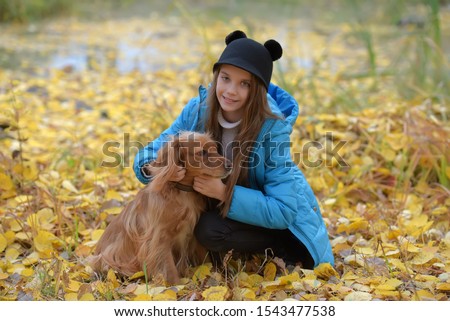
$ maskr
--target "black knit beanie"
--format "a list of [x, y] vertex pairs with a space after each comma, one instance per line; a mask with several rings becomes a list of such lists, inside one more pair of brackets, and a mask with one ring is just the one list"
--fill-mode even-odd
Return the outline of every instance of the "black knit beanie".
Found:
[[267, 90], [269, 86], [273, 69], [273, 61], [278, 60], [282, 55], [282, 47], [278, 42], [272, 39], [266, 41], [263, 45], [247, 37], [243, 31], [237, 30], [228, 35], [225, 39], [226, 47], [219, 59], [213, 66], [213, 71], [216, 71], [221, 64], [229, 64], [243, 69], [251, 73], [260, 79], [263, 83]]

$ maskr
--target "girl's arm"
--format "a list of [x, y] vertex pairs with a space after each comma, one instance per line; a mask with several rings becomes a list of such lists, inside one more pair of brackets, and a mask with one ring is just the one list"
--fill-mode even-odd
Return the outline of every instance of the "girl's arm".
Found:
[[[244, 186], [235, 186], [230, 208], [227, 217], [242, 222], [274, 229], [284, 229], [291, 225], [295, 218], [298, 211], [299, 203], [308, 204], [302, 193], [301, 184], [307, 184], [307, 182], [297, 182], [301, 177], [295, 164], [292, 160], [289, 145], [289, 131], [284, 121], [277, 121], [272, 129], [277, 135], [271, 135], [270, 140], [263, 143], [269, 146], [266, 150], [264, 169], [264, 185], [261, 190], [243, 187]], [[282, 126], [286, 126], [284, 130]]]

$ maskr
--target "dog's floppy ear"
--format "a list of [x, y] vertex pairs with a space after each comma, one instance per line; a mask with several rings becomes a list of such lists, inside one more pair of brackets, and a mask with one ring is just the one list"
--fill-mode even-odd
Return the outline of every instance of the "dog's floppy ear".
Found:
[[180, 158], [180, 142], [178, 137], [173, 137], [173, 139], [169, 141], [159, 150], [157, 158], [155, 162], [155, 168], [156, 166], [155, 174], [152, 181], [152, 189], [156, 191], [160, 191], [167, 183], [170, 177], [174, 175], [178, 167], [181, 163]]

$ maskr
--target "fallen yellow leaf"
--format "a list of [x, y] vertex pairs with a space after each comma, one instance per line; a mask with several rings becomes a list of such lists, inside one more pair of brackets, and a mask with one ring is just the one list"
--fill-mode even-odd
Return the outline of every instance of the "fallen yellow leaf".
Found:
[[21, 273], [22, 276], [29, 277], [33, 275], [34, 275], [34, 270], [30, 268], [26, 268], [22, 270]]
[[433, 299], [434, 299], [434, 295], [428, 291], [421, 289], [416, 291], [416, 295], [413, 298], [416, 300]]
[[411, 264], [416, 265], [423, 265], [429, 262], [434, 259], [435, 255], [433, 252], [423, 251], [414, 256], [414, 257], [410, 262]]
[[346, 272], [342, 277], [342, 280], [357, 280], [359, 277], [358, 276], [354, 274], [354, 272], [350, 270], [351, 271]]
[[29, 163], [25, 163], [23, 167], [22, 174], [26, 180], [33, 180], [37, 179], [38, 175], [38, 171], [37, 167], [35, 163], [27, 162]]
[[438, 285], [437, 283], [436, 289], [440, 291], [450, 292], [450, 283], [439, 283]]
[[374, 294], [379, 296], [386, 297], [394, 297], [396, 298], [400, 296], [400, 295], [399, 291], [390, 290], [376, 289], [374, 292]]
[[107, 280], [109, 280], [114, 288], [115, 288], [119, 287], [119, 282], [118, 282], [115, 274], [113, 270], [111, 269], [109, 269], [107, 275]]
[[382, 291], [387, 291], [396, 290], [398, 286], [399, 286], [404, 283], [403, 282], [397, 279], [391, 278], [393, 279], [388, 279], [387, 281], [382, 284], [377, 286], [376, 289]]
[[64, 295], [64, 299], [67, 301], [78, 301], [78, 298], [77, 293], [73, 293], [73, 292], [71, 293], [67, 293]]
[[37, 262], [38, 262], [39, 258], [39, 253], [35, 251], [31, 253], [24, 259], [23, 259], [22, 263], [25, 265], [31, 265]]
[[12, 244], [14, 242], [16, 234], [12, 231], [11, 230], [7, 231], [2, 235], [6, 238], [7, 242], [8, 245]]
[[352, 222], [348, 224], [340, 224], [338, 227], [337, 231], [338, 233], [345, 232], [348, 234], [356, 233], [354, 232], [361, 230], [365, 230], [367, 229], [369, 224], [366, 220], [361, 218], [357, 218]]
[[307, 293], [307, 294], [302, 295], [301, 297], [301, 301], [318, 301], [318, 296], [314, 294]]
[[372, 300], [372, 296], [370, 293], [358, 291], [356, 291], [351, 293], [350, 293], [345, 296], [344, 301], [370, 301]]
[[49, 230], [55, 226], [52, 222], [56, 220], [56, 216], [54, 214], [52, 209], [48, 208], [45, 208], [40, 210], [36, 213], [32, 214], [27, 218], [27, 222], [29, 226], [35, 229], [38, 229]]
[[23, 222], [19, 221], [15, 219], [13, 219], [8, 221], [10, 228], [11, 231], [16, 232], [21, 231], [23, 227]]
[[289, 285], [293, 283], [293, 282], [297, 282], [300, 280], [300, 276], [299, 276], [298, 272], [294, 272], [288, 275], [279, 277], [279, 284], [282, 285]]
[[17, 249], [13, 248], [8, 248], [5, 252], [5, 257], [8, 261], [12, 261], [16, 259], [20, 254], [20, 253]]
[[243, 289], [239, 289], [241, 297], [244, 299], [249, 300], [255, 300], [256, 298], [256, 294], [253, 290], [244, 288]]
[[228, 288], [224, 286], [213, 286], [203, 291], [202, 294], [206, 301], [224, 301], [228, 293]]
[[388, 260], [390, 264], [391, 264], [397, 269], [402, 272], [407, 272], [407, 269], [405, 265], [401, 260], [395, 258], [391, 258]]
[[73, 292], [78, 292], [78, 291], [81, 286], [83, 284], [75, 280], [70, 280], [68, 285], [66, 289], [67, 290]]
[[91, 254], [92, 250], [92, 248], [88, 246], [81, 244], [77, 246], [75, 250], [75, 254], [79, 257], [87, 257]]
[[413, 194], [408, 194], [406, 199], [406, 203], [405, 205], [406, 207], [414, 217], [421, 214], [423, 209], [423, 199]]
[[211, 275], [211, 266], [206, 264], [199, 266], [194, 273], [193, 278], [192, 276], [193, 281], [197, 283], [203, 281], [206, 277]]
[[0, 234], [0, 253], [2, 253], [5, 249], [7, 245], [7, 241], [6, 237], [2, 234]]
[[148, 294], [140, 294], [136, 296], [133, 299], [133, 301], [150, 301], [152, 300], [152, 296]]
[[387, 135], [386, 136], [386, 140], [389, 145], [396, 151], [397, 151], [406, 147], [406, 146], [409, 141], [409, 137], [403, 133], [391, 133]]
[[77, 194], [79, 193], [78, 189], [68, 180], [64, 180], [62, 183], [62, 187], [65, 189], [74, 193]]
[[273, 281], [275, 278], [277, 269], [275, 264], [272, 262], [268, 262], [270, 263], [267, 263], [264, 269], [264, 280], [267, 281]]
[[112, 215], [116, 215], [121, 213], [123, 209], [124, 208], [118, 207], [110, 207], [112, 208], [108, 208], [103, 211], [106, 213]]
[[47, 231], [40, 230], [37, 235], [34, 239], [34, 244], [37, 251], [41, 252], [45, 252], [53, 249], [53, 241], [55, 241], [57, 237], [53, 234]]
[[330, 263], [320, 263], [315, 269], [314, 267], [314, 272], [316, 276], [324, 279], [327, 280], [331, 277], [335, 276], [333, 277], [339, 278], [339, 275], [336, 270], [332, 267]]
[[261, 275], [257, 274], [253, 274], [249, 275], [246, 281], [249, 285], [253, 287], [258, 286], [264, 281], [264, 279]]
[[109, 200], [114, 199], [119, 201], [123, 201], [123, 198], [120, 193], [119, 193], [115, 190], [111, 189], [107, 191], [105, 195], [105, 200]]
[[92, 231], [91, 235], [91, 239], [94, 241], [98, 241], [104, 232], [104, 229], [99, 229]]
[[0, 190], [7, 191], [9, 191], [14, 189], [14, 184], [11, 178], [3, 173], [0, 172]]
[[363, 255], [367, 255], [371, 256], [375, 254], [375, 250], [369, 247], [355, 247], [354, 249], [356, 253], [362, 254]]
[[[442, 206], [435, 208], [431, 211], [431, 215], [438, 216], [442, 215], [447, 214], [449, 213], [449, 209], [445, 206]], [[450, 170], [450, 167], [449, 168]]]
[[87, 293], [83, 294], [80, 298], [79, 301], [95, 301], [95, 298], [92, 293]]
[[406, 251], [412, 253], [417, 253], [421, 251], [421, 248], [418, 247], [411, 243], [407, 240], [403, 238], [403, 239], [400, 240], [401, 248]]
[[177, 295], [175, 291], [171, 289], [168, 289], [164, 291], [164, 292], [153, 295], [153, 296], [152, 300], [157, 301], [176, 301], [177, 299]]
[[137, 272], [131, 276], [130, 275], [129, 280], [132, 280], [137, 279], [143, 277], [145, 276], [143, 275], [145, 275], [143, 271], [138, 271], [140, 272]]

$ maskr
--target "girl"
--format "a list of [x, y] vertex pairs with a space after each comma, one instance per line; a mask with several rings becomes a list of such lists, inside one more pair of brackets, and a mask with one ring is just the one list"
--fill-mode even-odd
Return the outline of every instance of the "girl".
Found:
[[[228, 35], [225, 40], [227, 46], [213, 68], [213, 80], [208, 89], [199, 87], [199, 96], [190, 100], [174, 123], [153, 142], [138, 152], [133, 167], [138, 179], [145, 184], [150, 181], [152, 169], [151, 163], [156, 157], [156, 153], [169, 136], [184, 130], [210, 132], [217, 141], [222, 143], [221, 153], [233, 162], [232, 173], [225, 182], [218, 178], [202, 177], [195, 180], [193, 189], [209, 197], [211, 201], [209, 210], [201, 216], [195, 230], [197, 240], [213, 254], [213, 258], [232, 249], [242, 254], [263, 253], [270, 248], [274, 255], [284, 259], [286, 263], [297, 264], [310, 269], [323, 262], [334, 263], [330, 242], [316, 199], [304, 176], [291, 158], [289, 136], [298, 115], [298, 104], [286, 91], [270, 83], [274, 61], [282, 57], [282, 48], [278, 42], [271, 39], [262, 44], [248, 38], [244, 32], [237, 30]], [[170, 179], [175, 182], [180, 181], [185, 175], [184, 169], [180, 167], [179, 171]]]

